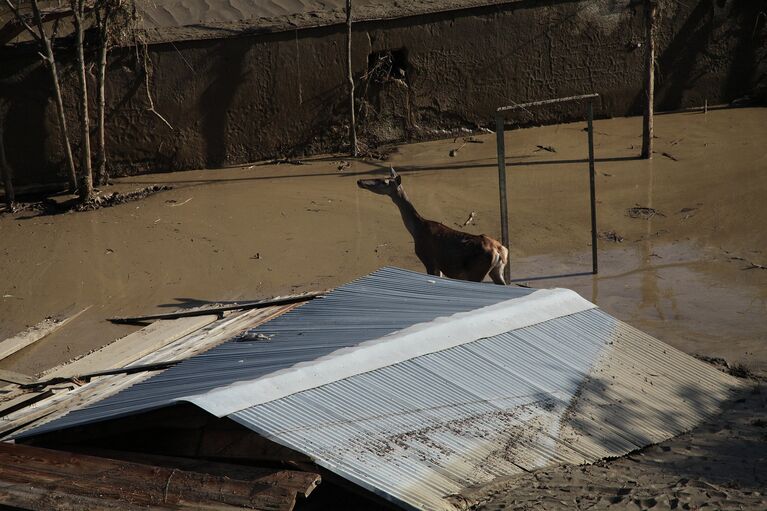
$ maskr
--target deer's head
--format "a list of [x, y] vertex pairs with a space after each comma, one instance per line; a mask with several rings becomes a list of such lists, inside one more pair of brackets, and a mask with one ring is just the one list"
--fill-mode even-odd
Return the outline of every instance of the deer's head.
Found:
[[361, 188], [365, 189], [377, 194], [393, 196], [396, 195], [401, 184], [401, 178], [390, 166], [390, 177], [375, 179], [358, 180], [357, 185]]

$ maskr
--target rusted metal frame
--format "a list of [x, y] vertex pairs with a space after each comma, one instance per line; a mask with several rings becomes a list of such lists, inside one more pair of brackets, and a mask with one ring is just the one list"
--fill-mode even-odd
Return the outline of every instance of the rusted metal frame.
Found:
[[[546, 106], [568, 102], [587, 100], [588, 143], [589, 157], [589, 169], [592, 257], [592, 274], [598, 274], [597, 235], [596, 216], [595, 177], [595, 166], [593, 139], [593, 100], [599, 97], [598, 93], [587, 94], [511, 105], [497, 108], [495, 117], [499, 182], [500, 212], [502, 244], [509, 250], [509, 233], [507, 189], [505, 154], [505, 145], [504, 130], [505, 112], [532, 107]], [[511, 261], [510, 250], [509, 257], [504, 273], [504, 278], [507, 284], [511, 283], [510, 273]]]
[[507, 284], [510, 284], [511, 264], [510, 248], [509, 239], [507, 194], [506, 179], [505, 156], [504, 121], [504, 116], [499, 113], [496, 116], [496, 128], [498, 159], [499, 187], [502, 245], [509, 250], [507, 263], [504, 269], [504, 273], [503, 277]]
[[516, 104], [508, 106], [499, 107], [496, 112], [502, 112], [531, 107], [544, 106], [554, 104], [583, 100], [592, 100], [598, 98], [599, 94], [595, 93], [589, 94], [544, 100], [520, 104]]
[[597, 233], [596, 216], [595, 178], [595, 164], [594, 153], [593, 130], [593, 100], [589, 100], [587, 107], [588, 135], [589, 167], [590, 197], [591, 228], [592, 246], [592, 273], [597, 275], [598, 271]]

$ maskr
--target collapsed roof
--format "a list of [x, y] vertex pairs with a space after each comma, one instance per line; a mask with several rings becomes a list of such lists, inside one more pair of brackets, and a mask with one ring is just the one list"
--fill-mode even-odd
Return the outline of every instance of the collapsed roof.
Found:
[[191, 403], [218, 417], [227, 417], [270, 440], [310, 456], [318, 465], [404, 508], [455, 510], [462, 490], [501, 477], [560, 463], [584, 463], [622, 454], [686, 431], [718, 411], [720, 404], [742, 385], [735, 379], [615, 319], [570, 290], [538, 290], [454, 281], [387, 267], [318, 298], [225, 343], [112, 396], [23, 434], [29, 436], [149, 411], [182, 402]]

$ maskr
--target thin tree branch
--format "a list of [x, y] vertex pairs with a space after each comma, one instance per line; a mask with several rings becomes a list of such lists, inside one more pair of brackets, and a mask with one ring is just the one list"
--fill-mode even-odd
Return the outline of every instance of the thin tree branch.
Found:
[[9, 7], [18, 21], [33, 37], [37, 42], [41, 42], [41, 37], [34, 30], [26, 21], [19, 11], [18, 6], [16, 6], [9, 0], [5, 0], [5, 2]]
[[145, 84], [146, 94], [149, 102], [149, 106], [148, 110], [153, 113], [161, 120], [172, 130], [174, 130], [173, 126], [156, 110], [153, 101], [150, 90], [150, 85], [149, 81], [150, 77], [150, 73], [148, 63], [148, 49], [146, 43], [144, 45], [144, 66]]

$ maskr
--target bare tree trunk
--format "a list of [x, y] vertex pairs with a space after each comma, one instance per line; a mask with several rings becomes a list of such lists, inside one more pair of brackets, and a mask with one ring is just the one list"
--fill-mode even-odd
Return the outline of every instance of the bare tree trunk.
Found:
[[645, 62], [645, 90], [646, 100], [643, 118], [643, 141], [641, 157], [645, 159], [651, 159], [653, 150], [654, 98], [654, 76], [655, 54], [655, 34], [654, 26], [657, 7], [656, 0], [645, 0], [645, 29], [646, 33]]
[[99, 64], [97, 78], [97, 101], [98, 105], [97, 120], [97, 139], [95, 185], [106, 185], [109, 178], [106, 167], [105, 128], [105, 85], [109, 38], [110, 9], [108, 5], [104, 5], [103, 10], [96, 8], [96, 15], [97, 23], [100, 33]]
[[89, 114], [86, 69], [84, 51], [84, 0], [71, 0], [71, 4], [74, 15], [76, 38], [76, 46], [78, 65], [78, 79], [80, 87], [80, 103], [79, 107], [81, 120], [81, 166], [79, 180], [78, 194], [81, 202], [85, 202], [91, 199], [93, 195], [93, 185], [91, 159]]
[[15, 210], [15, 193], [12, 181], [13, 177], [12, 174], [12, 170], [8, 164], [6, 158], [4, 145], [3, 130], [1, 123], [0, 125], [0, 171], [4, 183], [5, 201], [8, 210], [12, 212]]
[[62, 96], [59, 78], [51, 41], [46, 34], [39, 7], [38, 0], [31, 0], [31, 3], [36, 24], [39, 31], [39, 37], [36, 36], [42, 46], [45, 53], [45, 59], [48, 65], [50, 71], [54, 89], [58, 120], [64, 147], [67, 162], [69, 187], [71, 193], [77, 192], [77, 185], [76, 170], [68, 130]]
[[355, 115], [354, 86], [352, 66], [352, 44], [351, 40], [352, 34], [352, 0], [346, 0], [347, 28], [346, 40], [347, 46], [347, 75], [349, 86], [350, 116], [350, 140], [351, 152], [353, 156], [358, 156], [358, 151]]

